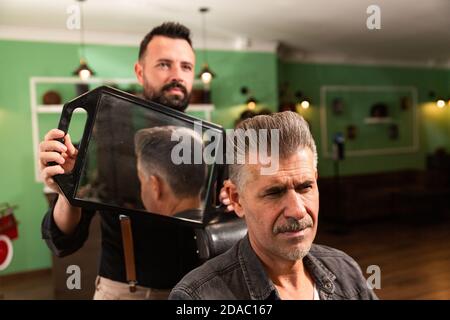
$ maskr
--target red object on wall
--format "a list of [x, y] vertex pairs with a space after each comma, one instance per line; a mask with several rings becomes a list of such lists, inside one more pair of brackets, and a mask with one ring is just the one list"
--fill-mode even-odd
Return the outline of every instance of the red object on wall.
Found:
[[12, 260], [13, 256], [13, 247], [10, 238], [5, 235], [0, 235], [0, 271], [2, 271], [6, 269], [10, 264]]
[[0, 235], [4, 235], [8, 236], [11, 240], [18, 238], [18, 231], [17, 222], [13, 214], [9, 212], [9, 214], [0, 215]]
[[6, 242], [6, 241], [1, 240], [3, 241], [0, 241], [0, 264], [4, 263], [8, 254], [8, 246]]

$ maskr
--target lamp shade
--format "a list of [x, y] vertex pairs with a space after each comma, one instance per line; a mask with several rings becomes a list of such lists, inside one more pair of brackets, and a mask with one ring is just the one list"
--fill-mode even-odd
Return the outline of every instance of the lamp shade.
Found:
[[204, 84], [208, 84], [210, 83], [212, 79], [216, 77], [215, 73], [209, 69], [209, 67], [207, 63], [204, 63], [200, 72], [198, 75], [198, 78], [200, 78]]
[[86, 80], [90, 78], [91, 76], [95, 75], [95, 72], [88, 66], [86, 61], [84, 59], [80, 59], [80, 64], [76, 70], [74, 70], [73, 75], [75, 75], [79, 76], [82, 80]]

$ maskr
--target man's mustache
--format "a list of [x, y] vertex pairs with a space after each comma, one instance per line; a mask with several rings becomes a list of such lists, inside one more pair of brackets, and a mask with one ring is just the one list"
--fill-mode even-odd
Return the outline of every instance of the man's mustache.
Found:
[[167, 84], [162, 87], [161, 91], [168, 91], [174, 88], [178, 88], [182, 91], [185, 96], [187, 96], [187, 91], [186, 87], [181, 84], [181, 83], [174, 81]]
[[293, 218], [288, 218], [288, 219], [287, 223], [278, 226], [274, 226], [273, 230], [273, 234], [275, 235], [279, 233], [290, 232], [297, 232], [309, 227], [313, 227], [313, 222], [311, 218], [308, 216], [304, 216], [306, 217], [301, 220], [297, 220]]

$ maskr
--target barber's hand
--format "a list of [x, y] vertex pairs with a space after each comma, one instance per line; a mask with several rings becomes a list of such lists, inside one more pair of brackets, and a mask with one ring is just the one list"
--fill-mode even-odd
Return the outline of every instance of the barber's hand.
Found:
[[226, 211], [229, 212], [234, 211], [234, 208], [230, 200], [226, 191], [226, 186], [229, 182], [230, 184], [230, 180], [226, 180], [224, 181], [224, 185], [222, 188], [220, 192], [219, 197], [220, 202], [226, 206]]
[[[60, 192], [59, 188], [53, 178], [53, 176], [70, 172], [74, 167], [75, 162], [78, 151], [74, 146], [71, 141], [69, 134], [65, 135], [65, 133], [58, 129], [51, 129], [45, 136], [44, 141], [41, 142], [39, 148], [39, 156], [41, 172], [41, 178], [48, 187], [58, 193]], [[64, 144], [56, 140], [56, 139], [64, 138]], [[47, 165], [51, 162], [55, 162], [58, 165], [49, 166]]]

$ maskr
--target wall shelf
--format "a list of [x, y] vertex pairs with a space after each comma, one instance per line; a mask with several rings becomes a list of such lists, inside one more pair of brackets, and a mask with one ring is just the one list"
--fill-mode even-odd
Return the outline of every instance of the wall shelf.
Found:
[[[63, 107], [63, 105], [37, 105], [37, 112], [41, 114], [49, 113], [50, 114], [61, 114]], [[86, 113], [86, 111], [84, 109], [78, 108], [73, 112], [78, 113]]]
[[[211, 104], [191, 104], [187, 109], [187, 111], [196, 112], [204, 112], [206, 117], [208, 121], [211, 121], [211, 112], [214, 111], [214, 106]], [[37, 113], [43, 114], [48, 113], [54, 113], [59, 114], [61, 113], [63, 108], [63, 104], [57, 104], [55, 105], [37, 105], [36, 107]], [[75, 113], [86, 113], [84, 109], [79, 108], [75, 110]]]

